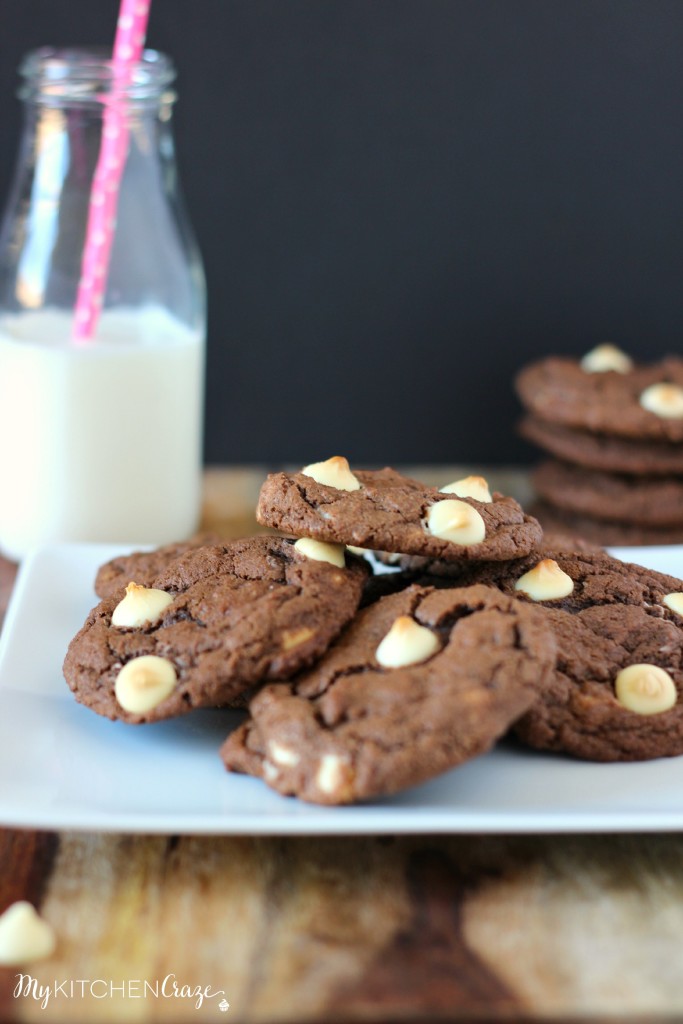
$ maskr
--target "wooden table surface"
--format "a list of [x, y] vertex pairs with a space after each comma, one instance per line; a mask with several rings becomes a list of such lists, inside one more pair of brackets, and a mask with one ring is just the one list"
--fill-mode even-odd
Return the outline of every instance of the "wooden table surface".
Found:
[[[646, 835], [297, 838], [146, 836], [1, 830], [0, 835], [0, 910], [19, 898], [33, 901], [58, 932], [58, 949], [51, 959], [24, 969], [44, 1001], [15, 993], [17, 969], [0, 969], [0, 1021], [145, 1021], [336, 1022], [534, 1021], [683, 1020], [683, 837], [675, 834]], [[207, 471], [204, 526], [234, 537], [254, 529], [251, 511], [262, 475], [257, 470]], [[230, 1008], [220, 1011], [217, 998], [207, 998], [198, 1010], [190, 997], [172, 995], [174, 984], [223, 991]], [[5, 609], [16, 569], [0, 559], [0, 609]], [[513, 473], [496, 479], [509, 490], [525, 497], [524, 477]], [[438, 483], [455, 477], [456, 470], [415, 472]], [[143, 982], [160, 985], [158, 999]]]

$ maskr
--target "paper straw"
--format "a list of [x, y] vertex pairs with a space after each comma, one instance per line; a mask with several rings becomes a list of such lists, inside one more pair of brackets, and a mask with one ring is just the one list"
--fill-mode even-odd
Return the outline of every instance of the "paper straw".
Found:
[[121, 0], [112, 61], [114, 77], [112, 95], [104, 110], [102, 139], [90, 197], [87, 226], [74, 317], [73, 336], [75, 341], [86, 342], [93, 340], [96, 331], [106, 286], [112, 244], [114, 235], [120, 183], [128, 153], [129, 134], [125, 98], [122, 94], [130, 82], [134, 65], [141, 57], [145, 40], [151, 0]]

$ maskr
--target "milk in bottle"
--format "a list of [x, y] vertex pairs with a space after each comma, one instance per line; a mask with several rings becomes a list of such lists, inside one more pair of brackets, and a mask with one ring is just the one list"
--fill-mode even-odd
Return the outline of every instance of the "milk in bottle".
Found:
[[119, 189], [111, 255], [98, 325], [92, 339], [73, 341], [74, 314], [93, 176], [99, 155], [105, 109], [112, 96], [113, 72], [108, 53], [94, 51], [41, 49], [28, 55], [21, 66], [25, 121], [14, 183], [0, 233], [0, 551], [17, 560], [36, 545], [57, 541], [91, 541], [159, 544], [186, 537], [199, 526], [205, 329], [205, 294], [201, 262], [179, 193], [171, 123], [174, 70], [169, 58], [147, 49], [118, 102], [129, 140]]

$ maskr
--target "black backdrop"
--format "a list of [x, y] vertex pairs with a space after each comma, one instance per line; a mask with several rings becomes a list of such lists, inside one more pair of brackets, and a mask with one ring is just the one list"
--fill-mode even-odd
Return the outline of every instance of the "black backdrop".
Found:
[[[185, 194], [206, 263], [210, 299], [206, 461], [275, 463], [311, 461], [341, 452], [358, 464], [407, 461], [496, 463], [531, 458], [531, 450], [513, 436], [517, 409], [510, 382], [517, 366], [548, 351], [581, 353], [607, 337], [643, 358], [681, 348], [683, 261], [683, 2], [679, 0], [153, 0], [148, 43], [172, 54], [179, 66], [178, 147]], [[40, 44], [104, 44], [113, 39], [116, 0], [4, 0], [0, 38], [1, 193], [8, 188], [19, 130], [15, 69], [23, 51]]]

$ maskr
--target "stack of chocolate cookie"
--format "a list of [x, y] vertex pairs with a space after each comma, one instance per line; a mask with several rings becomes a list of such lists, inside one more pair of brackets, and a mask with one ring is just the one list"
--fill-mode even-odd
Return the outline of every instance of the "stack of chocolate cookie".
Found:
[[[527, 746], [599, 760], [631, 760], [683, 754], [683, 581], [619, 562], [602, 551], [543, 536], [538, 522], [509, 497], [489, 492], [485, 479], [473, 476], [437, 490], [389, 469], [352, 472], [346, 460], [337, 457], [293, 473], [273, 473], [263, 485], [257, 512], [258, 521], [288, 536], [259, 535], [235, 541], [180, 545], [116, 560], [101, 568], [95, 585], [102, 599], [69, 646], [63, 672], [77, 699], [99, 713], [137, 726], [210, 706], [247, 706], [249, 716], [225, 741], [220, 754], [228, 770], [257, 776], [279, 792], [319, 803], [341, 804], [384, 796], [426, 780], [481, 753], [512, 728]], [[393, 563], [389, 573], [378, 571], [387, 559]]]
[[528, 413], [520, 425], [521, 434], [553, 456], [535, 469], [532, 480], [541, 501], [532, 509], [547, 530], [571, 530], [597, 543], [617, 545], [673, 544], [683, 542], [683, 359], [669, 358], [651, 365], [637, 365], [614, 345], [600, 345], [579, 361], [567, 358], [551, 357], [526, 367], [517, 378], [517, 391]]

